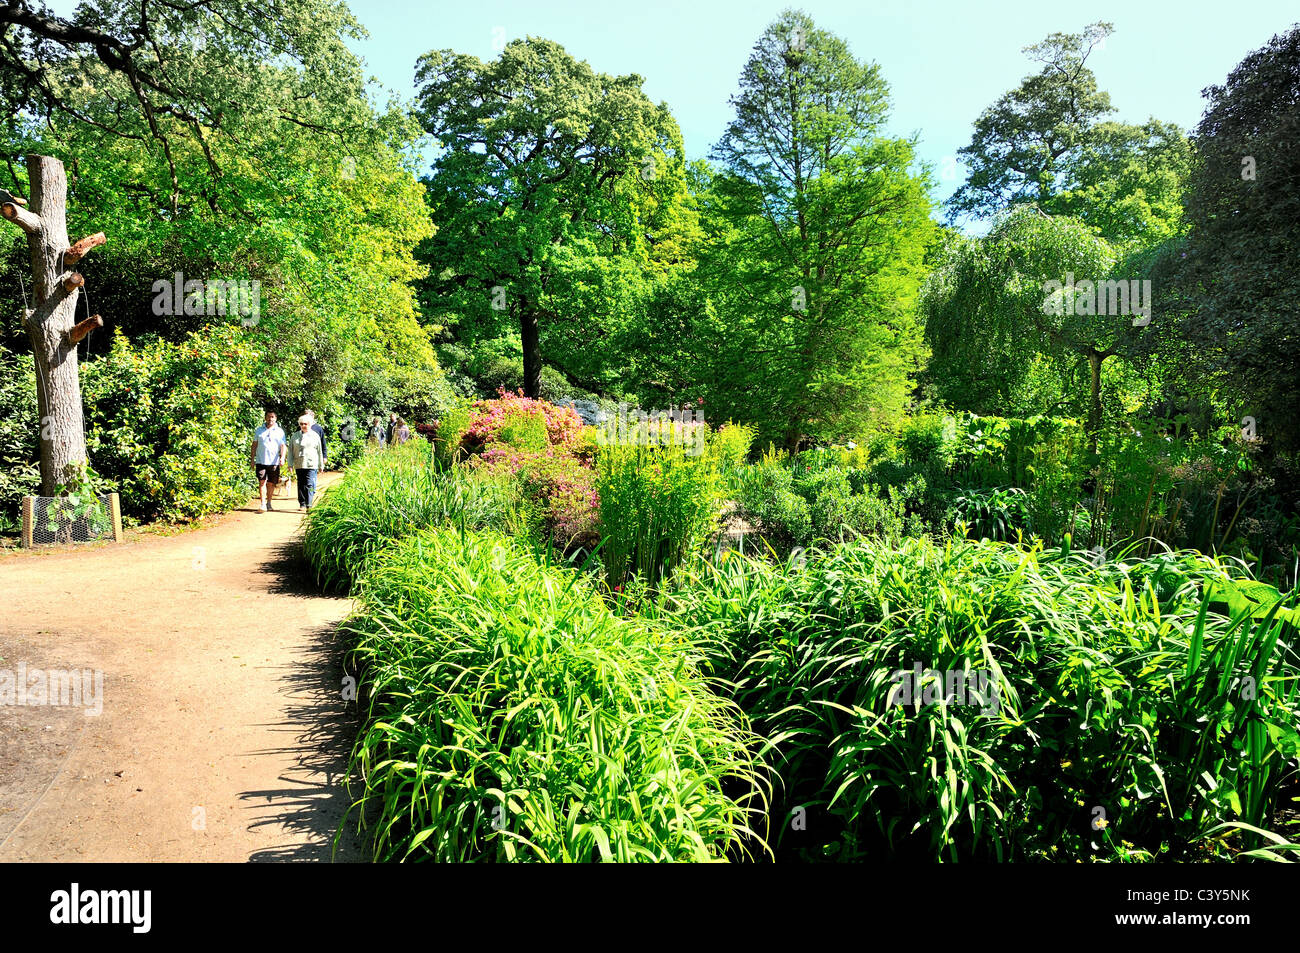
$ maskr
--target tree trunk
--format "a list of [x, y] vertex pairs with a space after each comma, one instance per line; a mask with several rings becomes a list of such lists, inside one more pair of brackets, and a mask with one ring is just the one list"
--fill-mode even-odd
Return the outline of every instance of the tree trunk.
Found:
[[1090, 451], [1094, 456], [1098, 451], [1098, 444], [1102, 413], [1100, 397], [1101, 377], [1101, 367], [1105, 356], [1094, 350], [1087, 355], [1090, 368], [1090, 401], [1088, 425], [1088, 430], [1090, 445]]
[[35, 310], [27, 313], [25, 322], [36, 365], [38, 413], [40, 428], [40, 469], [43, 495], [53, 496], [59, 486], [73, 480], [87, 460], [82, 407], [78, 376], [76, 344], [69, 340], [68, 332], [73, 328], [81, 278], [65, 266], [64, 257], [69, 248], [66, 220], [67, 182], [62, 162], [50, 157], [29, 154], [26, 158], [30, 185], [30, 211], [12, 203], [3, 205], [3, 216], [25, 230], [31, 255]]
[[537, 314], [521, 302], [520, 323], [523, 357], [523, 371], [524, 391], [526, 396], [535, 399], [540, 396], [541, 361], [538, 319]]

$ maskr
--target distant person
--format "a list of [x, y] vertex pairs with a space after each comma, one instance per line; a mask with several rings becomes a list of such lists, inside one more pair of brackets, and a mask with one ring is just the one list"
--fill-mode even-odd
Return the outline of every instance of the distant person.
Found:
[[280, 480], [280, 470], [285, 461], [287, 453], [287, 442], [285, 432], [278, 426], [275, 412], [267, 411], [264, 418], [264, 424], [256, 429], [251, 448], [250, 462], [254, 469], [258, 481], [261, 504], [258, 513], [272, 510], [271, 500]]
[[399, 420], [398, 415], [394, 412], [390, 413], [386, 429], [386, 441], [389, 446], [393, 446], [395, 434]]
[[386, 431], [378, 417], [373, 417], [371, 420], [367, 438], [368, 445], [372, 448], [382, 448], [386, 442]]
[[321, 445], [321, 471], [328, 469], [328, 458], [326, 432], [322, 425], [320, 424], [314, 411], [308, 408], [304, 414], [310, 418], [312, 423], [311, 428], [319, 437]]
[[323, 461], [321, 442], [319, 437], [312, 428], [312, 419], [304, 413], [299, 419], [299, 432], [295, 433], [288, 443], [288, 456], [290, 465], [296, 470], [299, 507], [300, 512], [311, 508], [314, 498], [317, 474]]
[[408, 426], [402, 417], [398, 417], [396, 421], [396, 428], [394, 432], [394, 439], [397, 445], [403, 444], [410, 439], [411, 433]]

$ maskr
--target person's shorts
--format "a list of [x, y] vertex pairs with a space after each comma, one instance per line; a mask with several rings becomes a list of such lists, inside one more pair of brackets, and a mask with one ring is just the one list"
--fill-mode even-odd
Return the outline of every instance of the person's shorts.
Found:
[[267, 465], [257, 464], [255, 468], [258, 481], [276, 484], [280, 482], [280, 465]]

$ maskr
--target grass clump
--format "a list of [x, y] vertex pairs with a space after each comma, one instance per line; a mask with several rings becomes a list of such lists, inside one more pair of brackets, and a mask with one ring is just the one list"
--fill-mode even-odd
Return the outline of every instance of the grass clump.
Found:
[[743, 715], [707, 689], [689, 644], [641, 621], [620, 619], [571, 571], [544, 564], [498, 533], [467, 533], [446, 527], [401, 540], [373, 561], [357, 590], [361, 607], [345, 625], [369, 700], [368, 720], [352, 756], [365, 788], [356, 806], [372, 826], [375, 859], [457, 861], [702, 861], [741, 856], [755, 844], [747, 824], [763, 796]]
[[[1300, 692], [1294, 629], [1271, 611], [1216, 613], [1208, 608], [1228, 573], [1223, 563], [1192, 553], [1093, 565], [1093, 554], [954, 539], [942, 544], [916, 538], [899, 544], [867, 539], [796, 557], [781, 565], [732, 553], [683, 566], [674, 590], [657, 610], [661, 624], [691, 633], [729, 693], [778, 752], [772, 762], [783, 781], [771, 820], [780, 856], [805, 859], [1068, 860], [1211, 859], [1253, 846], [1251, 831], [1284, 821], [1279, 809], [1296, 793]], [[996, 705], [951, 692], [954, 673], [968, 686], [986, 678], [997, 690]], [[916, 668], [922, 673], [910, 700], [896, 691]]]
[[450, 522], [470, 528], [511, 528], [518, 515], [512, 494], [502, 481], [461, 468], [441, 468], [431, 461], [429, 444], [424, 441], [413, 441], [399, 447], [368, 454], [348, 470], [346, 478], [328, 489], [304, 519], [303, 547], [321, 586], [347, 590], [359, 575], [367, 558], [380, 548], [420, 530]]

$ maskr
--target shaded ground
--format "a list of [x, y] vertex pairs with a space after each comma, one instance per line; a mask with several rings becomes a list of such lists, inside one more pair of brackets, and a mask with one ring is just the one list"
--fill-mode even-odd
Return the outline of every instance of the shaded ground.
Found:
[[[274, 513], [260, 514], [252, 504], [199, 531], [96, 547], [0, 557], [0, 679], [19, 670], [89, 670], [103, 673], [102, 714], [68, 706], [0, 704], [0, 861], [270, 861], [331, 859], [333, 836], [349, 803], [340, 781], [357, 722], [340, 694], [341, 668], [335, 625], [349, 610], [348, 600], [318, 595], [291, 552], [301, 517], [288, 499]], [[350, 828], [333, 859], [364, 859]]]

